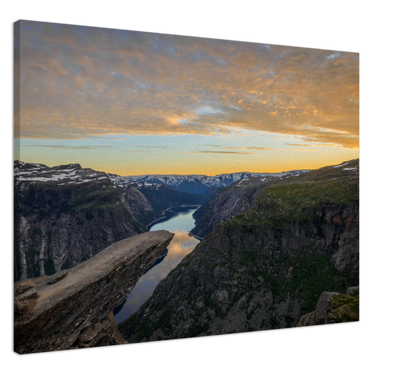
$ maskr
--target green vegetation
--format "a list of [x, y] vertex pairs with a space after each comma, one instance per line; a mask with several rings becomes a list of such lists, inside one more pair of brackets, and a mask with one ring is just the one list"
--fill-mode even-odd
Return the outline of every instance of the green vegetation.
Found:
[[[242, 260], [240, 264], [247, 269], [247, 273], [254, 279], [260, 277], [265, 281], [264, 288], [271, 291], [274, 297], [275, 302], [285, 302], [289, 296], [290, 299], [299, 298], [303, 301], [301, 314], [305, 314], [314, 309], [317, 301], [321, 293], [328, 290], [332, 290], [338, 292], [342, 292], [349, 284], [358, 284], [358, 275], [341, 274], [331, 262], [331, 255], [314, 254], [306, 257], [291, 256], [282, 254], [267, 261], [261, 257], [255, 258], [255, 252], [244, 250]], [[290, 275], [281, 271], [292, 268]]]
[[[151, 323], [150, 319], [146, 316], [147, 317], [144, 317], [139, 325], [135, 331], [135, 333], [137, 337], [137, 341], [141, 342], [140, 341], [145, 338], [149, 338], [152, 334], [153, 333], [153, 329], [151, 327]], [[123, 325], [128, 325], [129, 318], [119, 325], [119, 329], [123, 329]]]
[[209, 324], [207, 323], [203, 323], [205, 324], [195, 324], [190, 327], [187, 336], [190, 337], [195, 337], [199, 336], [205, 332], [209, 329]]
[[[308, 173], [302, 176], [278, 182], [274, 185], [264, 189], [256, 201], [256, 205], [252, 208], [224, 223], [225, 227], [238, 227], [244, 234], [253, 237], [262, 237], [264, 231], [280, 232], [282, 237], [289, 238], [294, 235], [294, 241], [300, 240], [293, 228], [308, 228], [316, 227], [315, 222], [323, 205], [327, 206], [331, 203], [344, 205], [357, 203], [359, 199], [358, 175], [345, 173], [337, 168], [329, 167]], [[280, 302], [288, 298], [300, 298], [304, 300], [301, 313], [306, 313], [314, 308], [321, 293], [327, 290], [342, 292], [347, 285], [358, 284], [358, 274], [340, 273], [331, 262], [331, 255], [318, 254], [313, 250], [314, 242], [298, 243], [296, 248], [286, 250], [285, 254], [281, 253], [275, 257], [269, 258], [265, 257], [260, 253], [244, 248], [241, 252], [240, 265], [247, 269], [249, 274], [254, 278], [261, 276], [265, 281], [266, 286]], [[348, 167], [353, 167], [358, 164], [358, 160], [354, 160]], [[286, 274], [291, 267], [291, 273]]]
[[268, 226], [277, 229], [292, 226], [294, 222], [304, 221], [313, 222], [316, 211], [323, 203], [328, 203], [349, 204], [358, 201], [358, 181], [347, 178], [340, 178], [333, 180], [328, 180], [317, 182], [290, 183], [281, 184], [267, 188], [261, 193], [256, 202], [256, 206], [226, 222], [227, 225], [234, 226], [244, 224], [249, 224], [252, 226]]
[[49, 259], [46, 260], [44, 266], [45, 275], [51, 275], [56, 273], [55, 265], [54, 264], [53, 260], [49, 258]]
[[34, 228], [31, 232], [30, 234], [31, 236], [42, 235], [42, 230], [39, 228]]
[[76, 197], [71, 200], [69, 207], [77, 210], [86, 209], [91, 210], [95, 210], [100, 209], [104, 207], [111, 207], [120, 202], [120, 197], [118, 191], [107, 186], [107, 188], [98, 188], [94, 185], [92, 186], [88, 185], [80, 188], [76, 191]]
[[358, 321], [359, 317], [359, 296], [357, 295], [352, 297], [344, 294], [336, 295], [331, 297], [331, 310], [330, 317], [340, 322], [345, 322]]
[[160, 216], [163, 210], [173, 206], [178, 206], [183, 204], [196, 205], [202, 205], [205, 201], [205, 197], [201, 195], [187, 193], [185, 192], [179, 192], [166, 185], [162, 185], [157, 189], [150, 187], [144, 187], [140, 188], [140, 192], [146, 197], [152, 206], [157, 215]]
[[[150, 338], [154, 331], [158, 328], [160, 328], [164, 334], [168, 335], [173, 332], [173, 328], [170, 322], [170, 312], [166, 309], [162, 311], [159, 322], [156, 328], [153, 327], [151, 319], [147, 316], [144, 317], [136, 328], [134, 332], [138, 341], [145, 339]], [[119, 328], [121, 332], [124, 328], [129, 326], [131, 322], [134, 322], [134, 318], [135, 314], [134, 314], [118, 325], [118, 329]], [[145, 303], [142, 307], [144, 307]]]
[[295, 318], [292, 317], [288, 315], [285, 316], [286, 328], [293, 327], [293, 323], [295, 322]]
[[37, 260], [36, 260], [39, 256], [39, 251], [38, 251], [33, 247], [35, 246], [31, 246], [28, 250], [27, 249], [25, 254], [26, 258], [26, 261], [28, 269], [28, 274], [29, 274], [33, 273], [35, 278], [36, 277], [40, 276], [40, 266]]
[[68, 257], [63, 264], [62, 263], [61, 270], [63, 270], [69, 269], [69, 262]]
[[271, 329], [275, 329], [279, 328], [279, 324], [275, 315], [272, 315], [269, 320], [269, 321], [271, 328]]
[[[136, 314], [118, 327], [139, 324], [130, 335], [139, 341], [151, 338], [152, 334], [160, 328], [166, 338], [188, 337], [220, 332], [220, 327], [229, 332], [237, 327], [231, 322], [234, 315], [242, 324], [237, 330], [246, 330], [291, 327], [295, 326], [299, 317], [314, 310], [321, 294], [325, 291], [344, 292], [347, 287], [359, 284], [357, 267], [358, 254], [351, 255], [350, 262], [341, 273], [334, 265], [341, 239], [348, 238], [348, 242], [358, 251], [355, 246], [359, 227], [353, 226], [346, 231], [346, 227], [357, 219], [359, 195], [358, 178], [358, 160], [348, 162], [347, 170], [357, 167], [356, 171], [344, 171], [340, 168], [328, 167], [296, 177], [272, 181], [262, 191], [256, 190], [256, 200], [245, 212], [218, 225], [159, 285], [157, 290], [144, 306]], [[358, 295], [351, 297], [345, 295], [333, 299], [331, 317], [342, 322], [358, 319]], [[225, 290], [228, 297], [212, 297], [215, 292]], [[180, 329], [184, 317], [192, 329]], [[214, 205], [214, 198], [204, 208], [208, 214]], [[205, 217], [202, 207], [197, 215], [201, 223]], [[186, 318], [176, 311], [187, 310]], [[172, 297], [172, 286], [178, 291]], [[212, 320], [217, 323], [214, 331]], [[229, 193], [230, 187], [223, 193]]]

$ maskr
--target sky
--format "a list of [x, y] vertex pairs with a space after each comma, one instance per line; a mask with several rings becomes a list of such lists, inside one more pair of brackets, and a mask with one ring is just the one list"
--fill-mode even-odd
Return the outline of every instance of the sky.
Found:
[[74, 163], [97, 170], [122, 175], [165, 174], [198, 174], [213, 175], [235, 172], [278, 172], [297, 169], [314, 169], [359, 157], [359, 54], [355, 53], [211, 39], [28, 21], [19, 21], [16, 25], [14, 40], [15, 55], [14, 158], [26, 162], [42, 163], [51, 166]]

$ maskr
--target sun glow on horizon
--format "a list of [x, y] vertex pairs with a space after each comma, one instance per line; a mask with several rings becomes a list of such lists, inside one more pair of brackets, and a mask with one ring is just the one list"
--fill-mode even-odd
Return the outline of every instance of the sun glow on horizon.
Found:
[[297, 169], [313, 169], [359, 157], [359, 135], [358, 112], [359, 105], [358, 54], [344, 52], [188, 37], [26, 21], [19, 21], [15, 58], [16, 92], [20, 92], [20, 105], [15, 108], [15, 158], [27, 162], [43, 163], [49, 166], [76, 163], [98, 170], [123, 175], [164, 174], [194, 174], [215, 175], [240, 171], [273, 173]]

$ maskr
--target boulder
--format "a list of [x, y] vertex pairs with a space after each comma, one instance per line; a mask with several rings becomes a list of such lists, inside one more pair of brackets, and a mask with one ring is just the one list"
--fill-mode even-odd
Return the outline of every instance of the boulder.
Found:
[[313, 312], [306, 314], [301, 317], [299, 322], [296, 327], [309, 326], [316, 325], [315, 312], [314, 310]]
[[316, 306], [315, 313], [316, 325], [326, 324], [330, 323], [330, 319], [329, 315], [331, 311], [331, 297], [335, 295], [336, 295], [340, 294], [336, 292], [323, 292], [320, 297], [318, 301]]

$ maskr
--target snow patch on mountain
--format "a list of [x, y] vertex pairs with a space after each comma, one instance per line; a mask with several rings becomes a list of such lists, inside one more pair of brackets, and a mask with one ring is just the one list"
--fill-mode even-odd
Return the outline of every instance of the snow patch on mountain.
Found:
[[172, 188], [180, 192], [184, 192], [200, 194], [211, 187], [226, 187], [238, 181], [245, 180], [252, 177], [263, 177], [264, 181], [269, 180], [272, 178], [282, 177], [290, 175], [297, 175], [310, 170], [296, 170], [292, 171], [279, 173], [257, 173], [245, 172], [222, 174], [213, 176], [199, 175], [141, 175], [120, 177], [115, 175], [109, 174], [110, 179], [119, 181], [119, 183], [128, 184], [147, 183], [148, 186], [153, 186], [156, 188], [157, 185], [166, 184]]
[[15, 184], [18, 185], [22, 182], [37, 183], [57, 183], [58, 185], [73, 184], [81, 184], [105, 179], [108, 180], [108, 177], [106, 173], [96, 171], [88, 168], [84, 169], [78, 164], [60, 165], [62, 166], [51, 167], [41, 164], [32, 164], [19, 161], [15, 161], [14, 166], [14, 172]]

